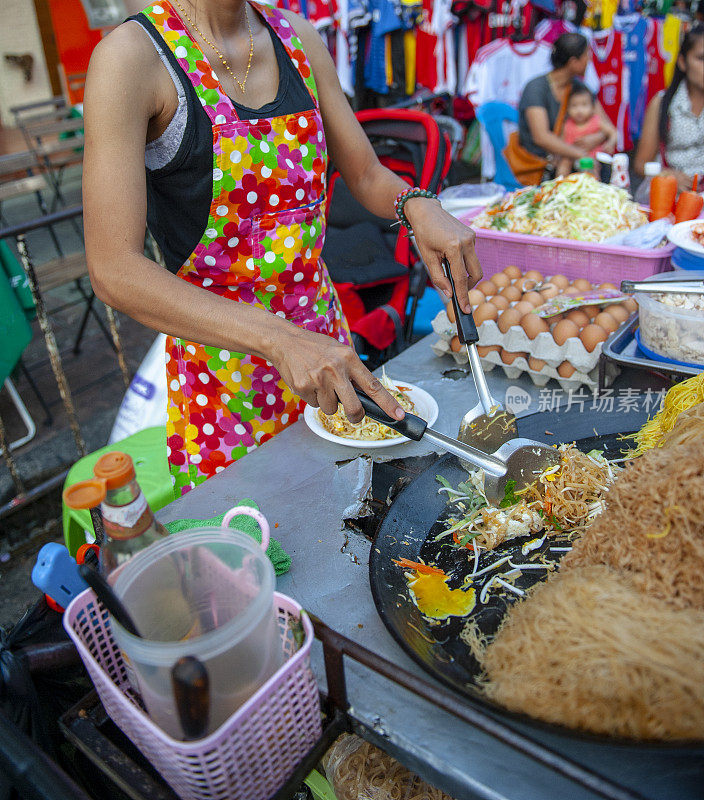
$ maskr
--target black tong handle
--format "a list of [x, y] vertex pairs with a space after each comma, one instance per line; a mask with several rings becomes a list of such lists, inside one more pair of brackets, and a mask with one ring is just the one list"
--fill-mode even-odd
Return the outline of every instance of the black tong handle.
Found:
[[171, 674], [173, 691], [178, 715], [186, 740], [195, 740], [204, 737], [207, 732], [210, 708], [209, 677], [205, 666], [195, 656], [184, 656], [179, 659], [173, 667]]
[[455, 313], [459, 341], [463, 344], [468, 345], [477, 343], [479, 339], [478, 333], [472, 313], [467, 313], [460, 308], [454, 281], [447, 259], [443, 259], [442, 263], [444, 272], [450, 283], [452, 291], [452, 302]]
[[355, 391], [362, 404], [365, 414], [377, 422], [384, 424], [412, 440], [419, 441], [422, 437], [427, 427], [427, 423], [421, 418], [413, 414], [406, 412], [403, 420], [398, 420], [385, 413], [377, 403], [368, 396], [356, 388]]

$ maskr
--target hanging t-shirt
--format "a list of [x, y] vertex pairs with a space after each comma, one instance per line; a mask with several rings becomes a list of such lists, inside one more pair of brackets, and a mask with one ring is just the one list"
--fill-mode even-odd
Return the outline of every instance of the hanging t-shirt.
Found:
[[646, 45], [648, 57], [648, 75], [646, 105], [651, 101], [653, 97], [665, 88], [665, 77], [667, 64], [669, 56], [664, 49], [662, 36], [663, 28], [662, 19], [650, 18]]
[[665, 87], [669, 86], [672, 80], [680, 47], [682, 20], [678, 17], [672, 14], [667, 14], [663, 22], [662, 43], [664, 51], [668, 56], [665, 67]]
[[624, 152], [632, 147], [630, 136], [629, 113], [629, 74], [623, 63], [621, 34], [612, 28], [595, 33], [592, 39], [592, 61], [599, 79], [599, 89], [598, 98], [607, 115], [617, 129], [617, 150]]
[[401, 30], [403, 26], [399, 8], [390, 0], [369, 0], [369, 6], [371, 13], [371, 25], [369, 46], [365, 59], [364, 79], [366, 87], [383, 96], [388, 93], [386, 58], [386, 35], [392, 31]]
[[[531, 79], [539, 75], [548, 73], [551, 69], [550, 57], [551, 49], [547, 44], [531, 41], [515, 43], [507, 38], [490, 43], [481, 48], [471, 66], [464, 85], [464, 92], [475, 108], [485, 103], [493, 101], [502, 101], [517, 108], [524, 87]], [[495, 162], [491, 140], [482, 128], [481, 144], [482, 154], [482, 176], [489, 178], [495, 174]], [[517, 127], [506, 122], [505, 131], [507, 135]]]
[[626, 15], [615, 15], [614, 20], [614, 28], [621, 33], [623, 66], [628, 70], [629, 102], [629, 132], [632, 138], [638, 139], [645, 111], [647, 96], [648, 75], [647, 62], [647, 42], [649, 31], [649, 25], [651, 21], [639, 14]]

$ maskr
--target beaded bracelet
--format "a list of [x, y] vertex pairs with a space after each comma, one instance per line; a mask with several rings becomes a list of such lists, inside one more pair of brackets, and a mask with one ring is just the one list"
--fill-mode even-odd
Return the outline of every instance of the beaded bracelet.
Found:
[[397, 196], [394, 204], [396, 217], [401, 225], [405, 227], [409, 236], [414, 235], [412, 227], [405, 214], [404, 208], [407, 201], [413, 198], [420, 197], [430, 199], [439, 200], [438, 196], [434, 193], [417, 187], [413, 187], [403, 191]]

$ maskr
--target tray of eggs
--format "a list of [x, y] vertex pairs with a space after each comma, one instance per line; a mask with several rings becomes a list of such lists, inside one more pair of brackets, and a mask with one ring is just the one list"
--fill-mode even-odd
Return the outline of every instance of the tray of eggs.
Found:
[[[508, 266], [502, 271], [481, 282], [468, 293], [479, 334], [478, 351], [486, 371], [500, 365], [509, 379], [514, 379], [522, 372], [528, 372], [536, 385], [542, 386], [554, 377], [565, 390], [584, 384], [592, 388], [597, 386], [597, 367], [603, 342], [626, 321], [636, 306], [632, 297], [620, 303], [605, 303], [601, 305], [586, 305], [555, 316], [544, 318], [535, 313], [537, 308], [558, 295], [577, 295], [597, 289], [617, 289], [613, 284], [606, 283], [596, 286], [581, 278], [571, 280], [564, 275], [544, 276], [536, 269], [523, 273], [517, 266]], [[441, 338], [431, 346], [437, 355], [451, 354], [458, 364], [467, 363], [467, 355], [457, 336], [453, 310], [451, 303], [433, 319], [433, 330]]]

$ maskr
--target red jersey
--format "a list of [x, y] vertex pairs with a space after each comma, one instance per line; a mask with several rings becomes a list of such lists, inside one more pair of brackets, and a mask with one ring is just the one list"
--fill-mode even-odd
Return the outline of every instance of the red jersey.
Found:
[[592, 61], [599, 80], [598, 98], [607, 115], [615, 126], [618, 134], [617, 146], [618, 152], [624, 152], [632, 147], [629, 131], [630, 116], [629, 111], [629, 71], [624, 69], [621, 33], [611, 28], [594, 34], [591, 43], [593, 57]]
[[665, 52], [663, 40], [663, 22], [659, 19], [650, 18], [646, 37], [647, 59], [647, 91], [646, 100], [647, 104], [659, 92], [666, 88], [665, 73], [666, 64], [670, 56]]

